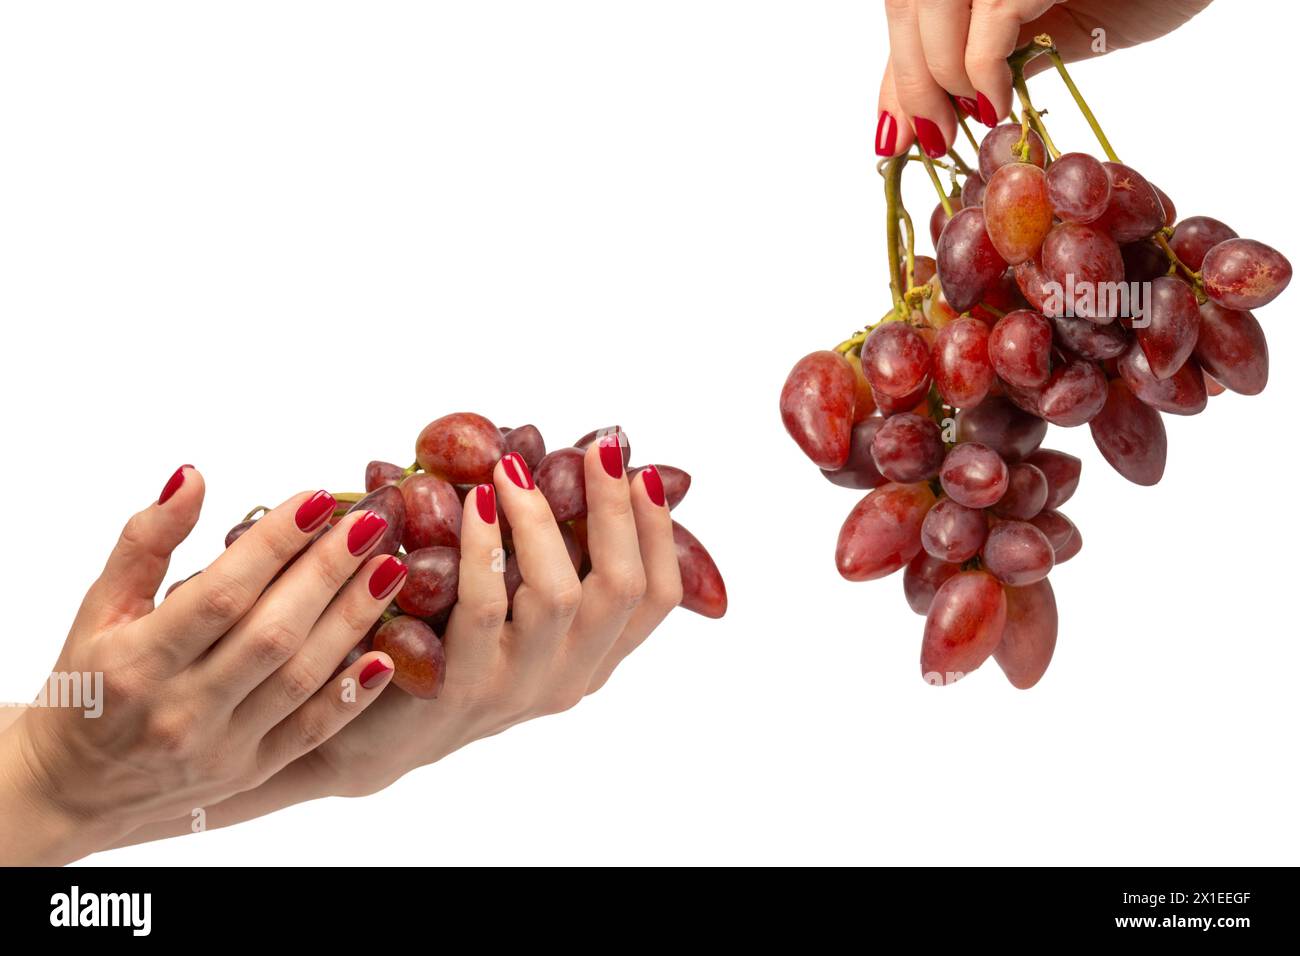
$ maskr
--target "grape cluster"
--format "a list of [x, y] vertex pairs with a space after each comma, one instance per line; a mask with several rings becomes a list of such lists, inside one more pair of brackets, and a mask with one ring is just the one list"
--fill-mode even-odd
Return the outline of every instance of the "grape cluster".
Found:
[[1164, 473], [1167, 440], [1161, 414], [1194, 415], [1224, 389], [1254, 396], [1266, 386], [1269, 353], [1254, 311], [1274, 299], [1289, 283], [1292, 267], [1281, 253], [1206, 216], [1177, 220], [1171, 199], [1130, 166], [1077, 152], [1060, 155], [1025, 122], [996, 126], [980, 143], [978, 167], [936, 207], [929, 221], [936, 257], [899, 253], [896, 306], [881, 322], [833, 350], [814, 352], [797, 362], [781, 392], [781, 416], [791, 436], [833, 484], [871, 491], [854, 507], [841, 529], [836, 554], [838, 570], [849, 581], [873, 580], [901, 570], [908, 605], [926, 618], [921, 655], [922, 676], [931, 683], [949, 684], [993, 657], [1015, 687], [1028, 688], [1042, 678], [1056, 645], [1057, 611], [1048, 573], [1081, 550], [1080, 531], [1060, 510], [1078, 486], [1082, 463], [1075, 456], [1040, 447], [1050, 425], [1087, 426], [1102, 457], [1132, 483], [1154, 485]]
[[[372, 649], [387, 653], [395, 664], [394, 683], [408, 693], [421, 698], [436, 698], [446, 677], [442, 637], [457, 601], [462, 514], [465, 507], [496, 508], [496, 498], [480, 486], [491, 484], [496, 463], [503, 461], [528, 488], [535, 485], [550, 505], [574, 568], [582, 578], [591, 570], [587, 549], [584, 451], [591, 443], [611, 434], [617, 436], [629, 480], [643, 469], [630, 467], [631, 447], [622, 429], [594, 430], [569, 447], [547, 452], [542, 433], [533, 425], [502, 429], [477, 413], [453, 413], [431, 422], [418, 434], [415, 464], [407, 468], [385, 461], [370, 461], [365, 470], [365, 494], [335, 494], [340, 503], [335, 519], [353, 511], [372, 511], [387, 520], [387, 530], [371, 554], [400, 554], [408, 570], [405, 584], [367, 637], [351, 651], [340, 670]], [[710, 618], [722, 617], [728, 605], [725, 584], [709, 553], [685, 527], [673, 521], [673, 533], [683, 585], [682, 606]], [[522, 578], [505, 513], [497, 509], [504, 545], [499, 561], [511, 607]], [[669, 509], [676, 507], [687, 494], [692, 479], [686, 471], [667, 465], [655, 465]], [[227, 548], [256, 522], [252, 516], [231, 529], [226, 538]]]

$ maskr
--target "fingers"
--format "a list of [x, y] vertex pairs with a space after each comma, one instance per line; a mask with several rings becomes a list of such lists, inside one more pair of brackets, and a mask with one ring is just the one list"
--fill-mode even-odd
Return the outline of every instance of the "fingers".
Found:
[[259, 766], [267, 777], [299, 757], [315, 749], [336, 734], [378, 698], [391, 679], [393, 672], [393, 662], [386, 654], [373, 652], [363, 656], [320, 690], [263, 738], [258, 755]]
[[582, 674], [584, 685], [624, 628], [644, 596], [646, 584], [629, 486], [624, 469], [620, 431], [602, 437], [588, 449], [585, 458], [588, 548], [592, 569], [583, 582], [583, 599], [565, 648], [565, 667]]
[[140, 642], [142, 652], [165, 660], [176, 670], [189, 665], [243, 618], [282, 569], [310, 542], [313, 536], [332, 516], [336, 502], [326, 491], [300, 493], [263, 516], [204, 571], [181, 586], [141, 624], [148, 636]]
[[[947, 94], [930, 72], [920, 34], [917, 4], [911, 0], [886, 0], [885, 4], [890, 36], [890, 62], [898, 108], [912, 127], [918, 144], [932, 158], [943, 157], [956, 134], [956, 120]], [[897, 155], [899, 150], [895, 149], [890, 155]]]
[[458, 599], [447, 626], [444, 643], [449, 669], [454, 666], [459, 679], [472, 683], [491, 672], [500, 648], [500, 639], [508, 608], [504, 571], [506, 560], [497, 513], [497, 498], [494, 486], [485, 484], [476, 487], [467, 496], [462, 520]]
[[529, 681], [547, 669], [561, 641], [568, 632], [583, 597], [583, 590], [548, 503], [537, 489], [527, 466], [518, 454], [510, 453], [499, 463], [494, 473], [494, 480], [500, 502], [511, 527], [513, 542], [522, 580], [514, 598], [512, 627], [506, 631], [507, 649], [519, 681]]
[[153, 610], [153, 602], [167, 572], [172, 551], [186, 538], [198, 519], [204, 496], [205, 486], [201, 475], [190, 465], [183, 465], [170, 477], [156, 502], [132, 517], [125, 527], [99, 578], [88, 594], [81, 613], [94, 616], [96, 628], [138, 618]]
[[602, 687], [617, 665], [642, 643], [674, 608], [682, 602], [682, 584], [673, 536], [671, 515], [665, 501], [662, 486], [657, 470], [649, 465], [632, 484], [631, 499], [641, 560], [646, 580], [645, 595], [614, 644], [599, 663], [588, 686], [588, 694]]
[[915, 140], [913, 131], [906, 118], [898, 101], [891, 58], [887, 64], [880, 88], [875, 147], [877, 155], [887, 157], [901, 155], [910, 149]]
[[363, 640], [405, 581], [407, 573], [405, 563], [390, 555], [378, 555], [368, 561], [325, 610], [298, 652], [264, 681], [234, 710], [233, 723], [236, 729], [261, 736], [290, 715], [324, 685], [352, 649]]
[[991, 127], [1009, 113], [1012, 99], [1011, 72], [1006, 60], [1016, 47], [1022, 23], [1032, 20], [1054, 4], [1040, 0], [1020, 0], [1014, 4], [992, 0], [973, 0], [965, 54], [965, 69], [969, 80], [982, 98], [979, 104], [982, 122]]
[[965, 55], [970, 14], [970, 0], [920, 0], [916, 5], [918, 31], [928, 72], [941, 89], [952, 96], [972, 102], [977, 92], [968, 78], [965, 68]]

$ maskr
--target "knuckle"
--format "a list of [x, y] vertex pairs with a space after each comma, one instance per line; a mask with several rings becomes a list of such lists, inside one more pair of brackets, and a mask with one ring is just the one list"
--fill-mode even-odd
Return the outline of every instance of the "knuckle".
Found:
[[301, 713], [298, 723], [298, 744], [304, 750], [313, 750], [332, 736], [332, 725], [327, 712], [310, 709]]
[[166, 754], [175, 756], [187, 752], [192, 745], [194, 737], [195, 721], [192, 715], [186, 711], [178, 708], [166, 708], [151, 714], [146, 723], [146, 735], [153, 749]]
[[884, 0], [884, 6], [888, 15], [892, 18], [898, 18], [908, 13], [913, 1], [914, 0]]
[[684, 595], [680, 575], [675, 574], [668, 580], [656, 580], [647, 591], [647, 600], [665, 613], [680, 605]]
[[645, 574], [639, 569], [625, 571], [613, 577], [607, 585], [612, 599], [620, 609], [629, 610], [634, 609], [641, 603], [645, 596], [647, 587]]
[[544, 596], [544, 604], [554, 619], [567, 620], [575, 616], [581, 604], [582, 598], [582, 586], [575, 576], [573, 580], [560, 584], [546, 592]]
[[900, 66], [895, 68], [895, 89], [898, 96], [905, 104], [909, 101], [914, 102], [924, 99], [932, 90], [934, 82], [927, 72], [923, 75], [912, 69]]
[[373, 605], [365, 606], [358, 602], [345, 600], [339, 604], [338, 611], [339, 618], [347, 633], [360, 636], [368, 632], [383, 611], [375, 609]]
[[209, 572], [200, 577], [202, 588], [198, 615], [207, 623], [228, 625], [240, 618], [248, 606], [249, 596], [247, 588], [235, 579], [221, 573]]
[[249, 654], [255, 663], [264, 667], [276, 667], [288, 660], [297, 649], [299, 642], [298, 634], [291, 626], [282, 621], [270, 621], [260, 626], [249, 642]]
[[143, 513], [137, 513], [128, 520], [121, 533], [120, 544], [126, 550], [134, 551], [142, 549], [148, 540], [147, 522]]
[[584, 697], [583, 689], [565, 687], [553, 691], [545, 700], [543, 707], [546, 713], [552, 715], [565, 712], [574, 708]]
[[332, 554], [324, 553], [317, 556], [309, 554], [303, 559], [308, 562], [319, 584], [330, 592], [337, 592], [348, 579], [351, 570], [340, 566], [340, 562]]
[[475, 622], [480, 628], [487, 629], [499, 628], [505, 621], [509, 608], [508, 601], [503, 597], [499, 599], [491, 599], [476, 606], [474, 613]]
[[296, 707], [310, 698], [317, 688], [317, 682], [315, 676], [305, 664], [291, 661], [280, 670], [279, 684], [284, 699]]

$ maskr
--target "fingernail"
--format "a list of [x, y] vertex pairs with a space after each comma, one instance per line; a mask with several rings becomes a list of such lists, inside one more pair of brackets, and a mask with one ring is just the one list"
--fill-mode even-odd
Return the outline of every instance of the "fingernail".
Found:
[[337, 505], [335, 498], [329, 492], [322, 490], [317, 492], [299, 507], [295, 516], [295, 523], [301, 532], [310, 532], [316, 530], [332, 515]]
[[487, 524], [495, 524], [497, 513], [495, 497], [495, 490], [492, 485], [482, 484], [476, 487], [476, 503], [480, 519]]
[[642, 471], [643, 482], [648, 496], [654, 504], [661, 507], [665, 505], [665, 494], [661, 476], [655, 466], [649, 464]]
[[940, 158], [947, 152], [947, 147], [939, 127], [931, 121], [923, 117], [914, 117], [913, 124], [921, 147], [930, 158]]
[[170, 477], [163, 488], [159, 496], [157, 504], [161, 505], [167, 502], [180, 489], [184, 482], [186, 469], [191, 469], [195, 466], [186, 464], [179, 467]]
[[623, 452], [620, 440], [620, 433], [616, 432], [603, 436], [599, 441], [599, 455], [603, 468], [610, 477], [616, 479], [623, 476]]
[[371, 511], [367, 511], [349, 529], [347, 542], [350, 553], [355, 556], [361, 556], [373, 546], [388, 527], [388, 522], [380, 515]]
[[407, 575], [407, 568], [405, 564], [395, 557], [389, 556], [373, 571], [368, 583], [369, 591], [374, 599], [379, 600], [386, 598], [394, 592]]
[[976, 100], [967, 97], [955, 96], [955, 101], [961, 110], [967, 117], [978, 120], [980, 119], [979, 108]]
[[502, 459], [502, 463], [507, 476], [516, 486], [525, 490], [531, 490], [535, 487], [533, 478], [526, 463], [519, 454], [511, 452]]
[[882, 110], [879, 117], [875, 141], [875, 149], [877, 154], [881, 156], [893, 156], [897, 139], [897, 123], [892, 115], [887, 111]]
[[983, 93], [977, 93], [978, 118], [984, 124], [989, 127], [997, 126], [998, 118], [997, 112], [990, 100]]
[[392, 669], [381, 660], [377, 659], [372, 661], [364, 667], [359, 677], [362, 688], [371, 689], [383, 681], [385, 677]]

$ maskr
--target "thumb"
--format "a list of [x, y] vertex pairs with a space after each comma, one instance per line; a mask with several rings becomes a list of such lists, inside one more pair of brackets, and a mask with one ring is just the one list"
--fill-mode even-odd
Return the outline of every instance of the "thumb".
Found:
[[205, 487], [202, 477], [191, 465], [183, 465], [168, 480], [156, 502], [133, 516], [127, 523], [99, 578], [88, 593], [78, 616], [78, 623], [91, 623], [98, 628], [136, 619], [150, 612], [154, 606], [154, 600], [167, 572], [172, 551], [187, 537], [197, 521], [201, 509]]

